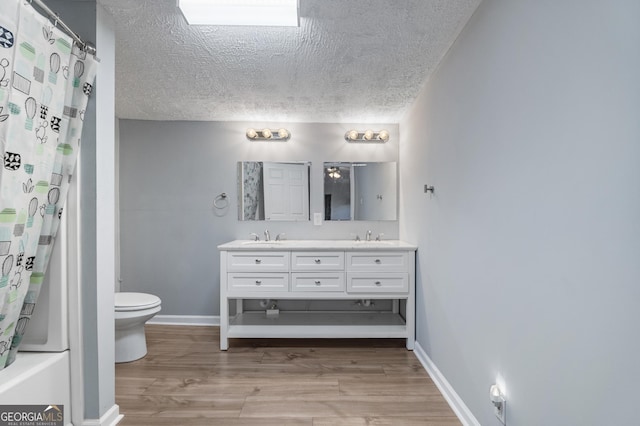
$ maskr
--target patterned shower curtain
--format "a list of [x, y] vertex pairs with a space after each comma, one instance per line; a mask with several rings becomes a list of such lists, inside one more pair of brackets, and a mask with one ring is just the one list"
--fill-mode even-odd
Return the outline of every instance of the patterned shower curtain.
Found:
[[242, 188], [244, 192], [243, 197], [243, 220], [264, 220], [264, 201], [260, 195], [264, 193], [263, 186], [263, 162], [243, 162], [243, 183]]
[[91, 92], [96, 70], [96, 59], [79, 49], [71, 39], [35, 10], [27, 0], [0, 0], [0, 146], [4, 159], [0, 174], [0, 370], [13, 362], [28, 322], [33, 312], [49, 262], [68, 189], [75, 166], [81, 135], [83, 115]]

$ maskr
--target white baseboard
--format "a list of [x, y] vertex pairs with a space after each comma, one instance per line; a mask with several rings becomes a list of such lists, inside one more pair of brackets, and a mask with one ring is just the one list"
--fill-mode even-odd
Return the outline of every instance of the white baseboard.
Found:
[[204, 326], [219, 326], [220, 322], [219, 316], [184, 315], [156, 315], [146, 323], [148, 324], [167, 325], [181, 325]]
[[426, 353], [417, 341], [416, 341], [414, 352], [417, 357], [444, 397], [462, 424], [466, 426], [481, 426], [480, 422], [475, 418], [469, 409], [453, 388]]
[[85, 419], [82, 424], [84, 426], [115, 426], [121, 421], [124, 416], [119, 413], [119, 406], [115, 404], [99, 419]]

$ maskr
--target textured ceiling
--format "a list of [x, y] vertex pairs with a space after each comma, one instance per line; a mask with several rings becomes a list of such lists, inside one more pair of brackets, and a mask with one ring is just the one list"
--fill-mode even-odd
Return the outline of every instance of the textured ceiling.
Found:
[[119, 118], [158, 120], [328, 122], [393, 123], [398, 122], [428, 76], [435, 68], [481, 0], [300, 0], [300, 28], [188, 26], [176, 6], [176, 0], [98, 0], [116, 21], [116, 112]]

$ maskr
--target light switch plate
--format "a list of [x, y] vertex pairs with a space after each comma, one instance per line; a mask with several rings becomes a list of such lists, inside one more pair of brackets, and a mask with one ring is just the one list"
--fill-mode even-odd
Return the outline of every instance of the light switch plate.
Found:
[[322, 217], [321, 213], [314, 213], [313, 216], [314, 225], [318, 226], [322, 225]]

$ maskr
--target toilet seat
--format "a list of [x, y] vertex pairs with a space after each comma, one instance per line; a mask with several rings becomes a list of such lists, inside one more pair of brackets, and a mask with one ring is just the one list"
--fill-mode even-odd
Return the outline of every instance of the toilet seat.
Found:
[[135, 311], [153, 308], [161, 304], [161, 299], [154, 295], [144, 293], [128, 292], [119, 292], [115, 294], [115, 312], [122, 312]]

